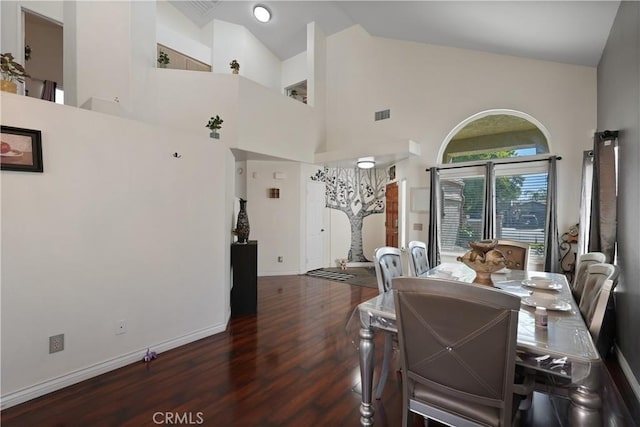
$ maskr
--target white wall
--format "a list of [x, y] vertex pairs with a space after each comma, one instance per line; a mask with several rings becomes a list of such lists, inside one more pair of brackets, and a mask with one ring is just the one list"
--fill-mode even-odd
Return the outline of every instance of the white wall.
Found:
[[[327, 150], [334, 150], [346, 145], [366, 148], [384, 144], [389, 141], [410, 139], [422, 142], [421, 152], [425, 167], [437, 164], [436, 154], [449, 131], [466, 118], [478, 112], [496, 108], [508, 108], [528, 113], [542, 123], [551, 133], [551, 151], [563, 157], [559, 170], [559, 193], [563, 195], [559, 202], [559, 227], [561, 231], [577, 221], [581, 158], [580, 152], [591, 145], [591, 136], [596, 126], [596, 68], [555, 63], [395, 40], [371, 37], [361, 27], [355, 26], [327, 38]], [[391, 108], [391, 119], [378, 122], [373, 121], [374, 111]]]
[[288, 97], [281, 95], [242, 76], [231, 76], [239, 79], [238, 114], [238, 142], [237, 147], [248, 151], [304, 162], [312, 163], [314, 156], [314, 144], [318, 137], [315, 122], [316, 110], [307, 105]]
[[[64, 36], [65, 41], [64, 52], [65, 81], [66, 85], [65, 103], [69, 105], [80, 106], [93, 97], [106, 100], [117, 100], [126, 111], [132, 111], [132, 91], [131, 78], [132, 64], [131, 57], [133, 46], [130, 36], [131, 26], [131, 5], [127, 2], [69, 2], [64, 5], [65, 9]], [[73, 43], [68, 42], [73, 37]]]
[[[265, 161], [247, 160], [247, 211], [251, 228], [250, 240], [258, 240], [258, 276], [273, 275], [299, 274], [300, 257], [304, 255], [300, 249], [301, 211], [302, 202], [300, 195], [300, 164], [296, 162]], [[278, 188], [280, 192], [280, 198], [269, 198], [268, 192], [270, 188]], [[284, 174], [284, 179], [276, 179], [274, 175], [277, 172]], [[283, 262], [278, 262], [278, 256], [283, 256]]]
[[232, 73], [229, 64], [234, 58], [240, 63], [240, 74], [254, 81], [281, 93], [281, 61], [257, 39], [245, 27], [223, 21], [213, 20], [213, 71], [220, 73]]
[[171, 4], [166, 1], [155, 1], [156, 7], [157, 42], [198, 60], [207, 64], [211, 64], [212, 47], [212, 41], [205, 29], [201, 29], [187, 18], [184, 14], [179, 11]]
[[313, 147], [315, 152], [326, 151], [327, 147], [326, 143], [327, 133], [326, 128], [327, 124], [326, 120], [327, 98], [327, 41], [325, 35], [315, 22], [312, 22], [307, 25], [307, 72], [308, 76], [307, 87], [307, 94], [308, 104], [316, 109], [315, 121], [317, 137]]
[[246, 161], [235, 161], [235, 180], [234, 197], [246, 199], [247, 197], [247, 181], [248, 177], [247, 170], [247, 165]]
[[303, 52], [282, 62], [282, 70], [281, 85], [282, 89], [281, 93], [284, 93], [284, 88], [294, 85], [307, 79], [308, 75], [307, 70], [307, 52]]
[[210, 117], [218, 115], [224, 120], [220, 132], [220, 140], [211, 140], [212, 143], [237, 144], [239, 124], [238, 120], [239, 82], [238, 76], [182, 70], [164, 69], [152, 69], [149, 73], [155, 75], [158, 89], [155, 94], [154, 102], [148, 107], [157, 111], [157, 123], [191, 132], [195, 131], [204, 136], [208, 136], [210, 132], [206, 125]]
[[199, 42], [210, 47], [210, 44], [208, 39], [198, 26], [188, 19], [186, 16], [167, 1], [158, 0], [155, 1], [157, 22], [158, 26], [162, 27], [187, 39]]
[[[230, 215], [224, 190], [234, 161], [226, 149], [196, 132], [176, 131], [16, 95], [2, 93], [2, 124], [42, 130], [44, 174], [2, 171], [2, 296], [1, 307], [2, 405], [7, 406], [128, 363], [141, 360], [147, 348], [162, 351], [224, 330], [229, 316], [228, 283], [230, 231], [224, 223]], [[48, 336], [65, 333], [65, 351], [48, 355]], [[127, 334], [115, 336], [115, 323], [126, 318]], [[178, 150], [183, 158], [171, 157]]]

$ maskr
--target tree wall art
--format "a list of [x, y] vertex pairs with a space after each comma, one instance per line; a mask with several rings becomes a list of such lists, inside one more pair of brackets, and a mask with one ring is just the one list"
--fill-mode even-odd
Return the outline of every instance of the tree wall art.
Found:
[[363, 250], [363, 243], [362, 230], [364, 218], [370, 215], [385, 213], [385, 188], [387, 179], [385, 170], [350, 168], [325, 168], [317, 171], [314, 175], [310, 177], [312, 181], [324, 182], [326, 186], [326, 207], [344, 212], [349, 219], [351, 231], [351, 242], [348, 257], [349, 262], [365, 262], [369, 261], [365, 256]]

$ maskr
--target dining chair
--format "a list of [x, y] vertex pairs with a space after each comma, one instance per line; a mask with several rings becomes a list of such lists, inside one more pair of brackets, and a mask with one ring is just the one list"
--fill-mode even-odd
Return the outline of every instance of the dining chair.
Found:
[[527, 269], [529, 254], [529, 243], [509, 240], [498, 240], [498, 244], [495, 249], [499, 250], [506, 257], [506, 267], [513, 270], [525, 270]]
[[[450, 425], [461, 426], [510, 426], [521, 400], [533, 391], [532, 377], [527, 377], [526, 383], [515, 384], [517, 333], [520, 298], [492, 288], [443, 279], [403, 277], [394, 280], [394, 299], [402, 368], [403, 394], [403, 427], [412, 426], [413, 413]], [[451, 313], [465, 313], [456, 316]]]
[[615, 265], [603, 263], [596, 263], [589, 266], [587, 270], [587, 274], [582, 295], [579, 304], [580, 311], [587, 324], [591, 322], [600, 292], [605, 280], [611, 280], [616, 284], [619, 271]]
[[[587, 276], [582, 297], [579, 304], [580, 311], [590, 331], [593, 340], [602, 358], [607, 357], [613, 345], [613, 341], [615, 334], [613, 299], [611, 295], [617, 284], [617, 280], [619, 273], [619, 268], [611, 264], [601, 263], [589, 265], [587, 272]], [[609, 285], [607, 281], [611, 282]]]
[[429, 263], [427, 257], [427, 252], [426, 243], [421, 241], [410, 241], [408, 245], [409, 255], [409, 260], [410, 272], [412, 276], [416, 277], [420, 277], [424, 275], [429, 269]]
[[[381, 294], [392, 288], [392, 280], [403, 275], [401, 253], [400, 249], [393, 247], [381, 247], [374, 250], [374, 264], [379, 292]], [[375, 395], [376, 399], [380, 399], [386, 383], [390, 367], [393, 350], [394, 341], [397, 341], [397, 334], [389, 331], [385, 331], [385, 343], [382, 367]]]
[[590, 321], [587, 323], [589, 330], [594, 342], [598, 343], [603, 324], [603, 320], [605, 316], [612, 292], [616, 285], [615, 281], [607, 278], [603, 283], [597, 295], [597, 297], [592, 307]]
[[571, 290], [574, 297], [575, 301], [579, 303], [582, 295], [586, 280], [588, 267], [593, 264], [606, 262], [606, 257], [604, 253], [598, 252], [590, 252], [581, 255], [578, 259], [578, 263], [576, 267], [576, 272], [574, 280], [571, 286]]

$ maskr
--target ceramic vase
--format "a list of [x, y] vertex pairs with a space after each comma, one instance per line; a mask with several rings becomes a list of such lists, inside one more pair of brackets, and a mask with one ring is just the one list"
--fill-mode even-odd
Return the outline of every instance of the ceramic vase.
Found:
[[249, 221], [248, 216], [246, 210], [246, 200], [240, 198], [240, 210], [238, 214], [237, 222], [236, 227], [236, 232], [238, 239], [238, 243], [247, 243], [249, 235], [250, 229]]

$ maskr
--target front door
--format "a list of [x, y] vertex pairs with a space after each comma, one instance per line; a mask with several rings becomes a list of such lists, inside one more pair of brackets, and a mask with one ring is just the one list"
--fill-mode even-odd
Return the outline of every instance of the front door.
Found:
[[398, 187], [397, 183], [391, 183], [386, 186], [386, 218], [385, 222], [386, 240], [386, 246], [398, 247]]

